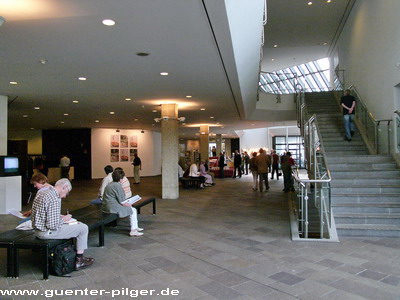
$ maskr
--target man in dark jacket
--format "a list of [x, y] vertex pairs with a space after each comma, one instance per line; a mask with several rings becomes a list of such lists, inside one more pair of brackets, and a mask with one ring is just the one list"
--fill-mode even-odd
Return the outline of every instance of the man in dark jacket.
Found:
[[236, 170], [238, 170], [238, 176], [240, 179], [242, 175], [241, 168], [241, 161], [242, 161], [240, 153], [237, 151], [239, 150], [235, 150], [234, 159], [234, 170], [233, 177], [231, 178], [236, 178]]

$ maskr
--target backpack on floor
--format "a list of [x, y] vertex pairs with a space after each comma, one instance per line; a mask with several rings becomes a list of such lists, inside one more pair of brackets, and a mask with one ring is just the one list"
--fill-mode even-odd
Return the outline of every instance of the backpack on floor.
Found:
[[76, 252], [73, 246], [70, 242], [66, 242], [53, 248], [50, 252], [50, 263], [51, 261], [50, 270], [51, 274], [57, 276], [64, 276], [74, 271], [75, 267], [76, 256]]

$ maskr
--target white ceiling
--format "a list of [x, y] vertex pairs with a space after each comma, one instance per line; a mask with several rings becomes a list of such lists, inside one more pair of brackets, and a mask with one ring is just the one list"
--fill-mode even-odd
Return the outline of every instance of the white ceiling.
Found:
[[[269, 120], [243, 121], [244, 102], [257, 99], [240, 99], [238, 92], [250, 87], [240, 86], [240, 77], [244, 74], [234, 74], [233, 70], [241, 70], [235, 63], [228, 19], [224, 2], [189, 0], [22, 0], [5, 1], [0, 0], [0, 14], [8, 20], [0, 29], [0, 94], [9, 96], [9, 129], [79, 128], [123, 128], [159, 130], [153, 119], [160, 116], [160, 103], [170, 100], [182, 104], [179, 115], [186, 117], [188, 125], [207, 123], [223, 126], [211, 128], [211, 132], [234, 135], [234, 130], [270, 126]], [[269, 70], [293, 63], [293, 56], [297, 61], [326, 55], [329, 46], [317, 46], [323, 42], [331, 42], [347, 4], [347, 0], [333, 0], [327, 9], [319, 4], [309, 8], [303, 0], [269, 0], [263, 68]], [[180, 132], [182, 137], [194, 136], [199, 128], [182, 126]], [[113, 28], [102, 25], [101, 21], [107, 17], [118, 22]], [[139, 51], [151, 53], [146, 57], [136, 56]], [[170, 76], [159, 76], [164, 71], [169, 72]], [[86, 81], [78, 81], [80, 76], [88, 77]], [[276, 56], [274, 65], [267, 61]], [[18, 85], [10, 85], [9, 81], [17, 81]], [[41, 59], [47, 60], [47, 64], [40, 64]], [[315, 48], [316, 52], [302, 53]], [[72, 100], [79, 100], [79, 104], [73, 104]], [[272, 44], [278, 44], [279, 48], [273, 48]], [[41, 110], [33, 110], [38, 105]], [[188, 100], [187, 95], [194, 96]]]

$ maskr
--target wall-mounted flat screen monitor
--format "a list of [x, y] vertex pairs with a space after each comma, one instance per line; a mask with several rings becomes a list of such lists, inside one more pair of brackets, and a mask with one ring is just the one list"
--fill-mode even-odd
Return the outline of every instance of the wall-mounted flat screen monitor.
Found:
[[0, 176], [13, 176], [20, 175], [20, 170], [19, 161], [18, 157], [6, 156], [1, 156], [0, 159]]

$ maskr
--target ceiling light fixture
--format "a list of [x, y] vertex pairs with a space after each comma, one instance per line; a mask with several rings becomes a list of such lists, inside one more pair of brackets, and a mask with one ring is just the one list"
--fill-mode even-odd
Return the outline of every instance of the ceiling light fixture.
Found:
[[21, 117], [26, 118], [28, 117], [28, 115], [24, 115]]
[[101, 122], [99, 120], [95, 120], [96, 124], [97, 123]]
[[110, 112], [111, 115], [114, 115], [116, 113], [114, 112]]
[[69, 116], [69, 114], [68, 113], [64, 113], [64, 116]]
[[88, 79], [85, 77], [79, 77], [78, 79], [81, 81], [85, 81]]
[[32, 130], [34, 130], [34, 128], [29, 128]]
[[160, 75], [165, 76], [169, 75], [169, 73], [167, 72], [161, 72]]
[[48, 62], [46, 59], [40, 59], [39, 62], [44, 65]]
[[310, 2], [309, 0], [308, 5], [312, 5], [313, 4], [311, 0]]
[[330, 3], [331, 3], [331, 0], [328, 0], [325, 2]]
[[214, 119], [214, 116], [210, 116], [210, 119]]
[[63, 124], [66, 122], [62, 121], [59, 123]]
[[35, 110], [40, 110], [40, 107], [34, 107]]
[[276, 59], [271, 59], [271, 61], [274, 61]]
[[192, 96], [191, 95], [187, 95], [186, 98], [192, 98]]
[[17, 85], [19, 83], [15, 81], [11, 81], [10, 84], [13, 85]]
[[326, 42], [324, 42], [323, 45], [325, 46], [329, 43]]
[[103, 24], [107, 26], [113, 26], [117, 23], [113, 20], [109, 19], [106, 19], [102, 21]]
[[202, 111], [203, 111], [207, 110], [204, 108], [199, 109]]
[[134, 121], [137, 122], [139, 120], [135, 118]]
[[75, 104], [80, 103], [78, 102], [80, 101], [76, 100], [71, 101]]
[[279, 46], [276, 44], [272, 47], [277, 48]]
[[158, 111], [156, 110], [152, 110], [153, 113], [156, 113]]
[[131, 101], [133, 99], [129, 98], [125, 98], [126, 101]]

